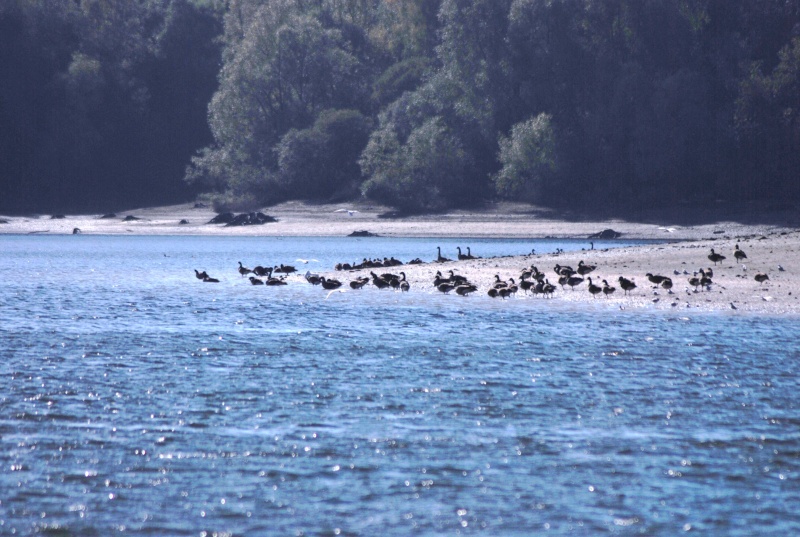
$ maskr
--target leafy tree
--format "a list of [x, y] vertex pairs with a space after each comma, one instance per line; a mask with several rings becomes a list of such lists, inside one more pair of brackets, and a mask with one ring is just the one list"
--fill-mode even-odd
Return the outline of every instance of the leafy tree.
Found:
[[513, 126], [510, 137], [500, 137], [500, 147], [499, 158], [502, 168], [495, 178], [496, 188], [502, 196], [512, 199], [519, 199], [534, 202], [541, 202], [542, 192], [546, 187], [546, 183], [552, 176], [557, 167], [556, 152], [556, 142], [550, 115], [542, 113], [535, 117]]

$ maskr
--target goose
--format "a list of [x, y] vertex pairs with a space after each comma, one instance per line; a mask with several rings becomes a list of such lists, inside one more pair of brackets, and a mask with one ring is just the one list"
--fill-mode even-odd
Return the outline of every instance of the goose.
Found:
[[470, 247], [467, 247], [467, 255], [468, 259], [480, 259], [480, 256], [475, 256], [471, 254]]
[[588, 283], [589, 281], [588, 290], [593, 297], [596, 297], [596, 295], [603, 291], [601, 287], [594, 284], [593, 285], [592, 278], [588, 276]]
[[512, 292], [510, 288], [506, 287], [498, 289], [498, 296], [503, 299], [507, 298], [512, 295]]
[[545, 279], [545, 282], [543, 286], [542, 292], [547, 296], [552, 297], [556, 289], [554, 285], [550, 284], [549, 280]]
[[604, 285], [602, 289], [602, 290], [605, 296], [608, 297], [613, 294], [616, 290], [616, 288], [612, 286], [610, 286], [606, 280], [602, 280]]
[[700, 269], [699, 271], [701, 275], [700, 282], [701, 286], [708, 288], [713, 282], [712, 280], [703, 269]]
[[654, 275], [651, 273], [647, 273], [646, 276], [650, 282], [656, 285], [659, 285], [668, 278], [666, 276], [658, 275]]
[[596, 265], [590, 265], [584, 264], [583, 260], [581, 260], [578, 265], [577, 272], [579, 275], [583, 276], [595, 270], [596, 269]]
[[493, 287], [498, 289], [500, 288], [504, 288], [508, 286], [508, 283], [500, 279], [499, 274], [495, 274], [495, 281], [492, 285]]
[[448, 262], [452, 260], [446, 258], [441, 255], [441, 249], [438, 245], [437, 248], [437, 257], [436, 261], [440, 263]]
[[467, 260], [471, 258], [466, 254], [463, 254], [461, 250], [460, 246], [457, 247], [458, 255], [458, 260]]
[[446, 283], [448, 280], [444, 278], [443, 277], [440, 271], [437, 271], [434, 279], [433, 284], [435, 287], [441, 284], [442, 283]]
[[571, 268], [572, 267], [566, 266], [562, 266], [558, 264], [554, 267], [555, 273], [561, 276], [569, 276], [574, 275], [576, 271]]
[[713, 271], [711, 267], [705, 269], [705, 273], [707, 277], [712, 278], [713, 278]]
[[510, 295], [516, 294], [518, 290], [518, 286], [517, 286], [515, 281], [513, 278], [509, 278], [509, 285], [504, 289], [508, 289]]
[[391, 286], [390, 282], [384, 279], [371, 271], [370, 274], [372, 277], [372, 284], [380, 289], [384, 289]]
[[400, 286], [401, 292], [408, 292], [410, 289], [410, 283], [406, 280], [406, 276], [404, 272], [401, 272], [402, 278], [400, 282]]
[[691, 277], [693, 278], [689, 278], [688, 283], [693, 286], [695, 287], [695, 293], [697, 290], [697, 286], [698, 288], [701, 284], [701, 279], [695, 276]]
[[744, 251], [743, 251], [739, 248], [739, 244], [738, 243], [735, 245], [734, 256], [737, 261], [740, 261], [744, 259], [747, 259], [747, 256]]
[[720, 254], [715, 253], [714, 249], [712, 247], [711, 252], [708, 256], [709, 261], [710, 260], [716, 265], [717, 262], [722, 262], [726, 257]]
[[627, 296], [628, 292], [636, 288], [636, 284], [630, 280], [620, 276], [618, 279], [621, 287]]
[[567, 278], [567, 282], [565, 283], [570, 286], [573, 291], [574, 287], [578, 285], [584, 281], [584, 279], [576, 276], [571, 276]]
[[673, 284], [672, 280], [671, 279], [667, 277], [661, 283], [661, 287], [666, 290], [667, 290], [669, 294], [673, 294], [672, 290]]
[[532, 288], [534, 285], [534, 280], [529, 280], [524, 277], [520, 279], [519, 286], [524, 292], [526, 295], [528, 291], [528, 290]]
[[761, 284], [762, 284], [769, 279], [768, 275], [764, 273], [759, 273], [754, 276], [755, 280]]
[[452, 284], [448, 283], [442, 283], [437, 286], [437, 289], [441, 292], [445, 294], [449, 293], [449, 291], [453, 290], [456, 286]]
[[353, 289], [362, 289], [364, 285], [369, 282], [369, 278], [364, 277], [360, 277], [355, 280], [349, 282], [349, 286]]
[[257, 276], [262, 276], [262, 277], [267, 275], [269, 271], [264, 267], [260, 265], [258, 265], [252, 269], [252, 272]]
[[256, 277], [250, 276], [249, 279], [252, 285], [264, 285], [264, 282]]
[[242, 277], [244, 277], [252, 272], [252, 270], [246, 267], [245, 268], [240, 260], [239, 262], [239, 266], [238, 270]]
[[493, 287], [489, 289], [487, 293], [489, 297], [494, 298], [496, 298], [499, 294], [498, 289]]
[[460, 275], [456, 275], [453, 270], [449, 270], [450, 278], [449, 276], [449, 281], [458, 285], [467, 283], [467, 278], [463, 276]]
[[471, 293], [477, 291], [477, 286], [470, 284], [463, 284], [465, 285], [460, 285], [455, 288], [456, 293], [461, 296], [467, 296]]
[[197, 269], [194, 269], [195, 274], [197, 279], [202, 280], [203, 280], [209, 277], [206, 271], [199, 272]]
[[333, 279], [326, 279], [324, 276], [320, 278], [322, 287], [329, 290], [340, 288], [342, 284], [339, 280]]
[[310, 271], [307, 271], [305, 275], [305, 279], [310, 283], [313, 285], [319, 285], [321, 282], [321, 278], [319, 275], [310, 273]]
[[265, 283], [269, 286], [274, 286], [287, 285], [287, 282], [282, 278], [284, 277], [279, 278], [269, 277]]
[[215, 278], [209, 277], [205, 277], [203, 280], [203, 282], [210, 283], [219, 283], [219, 280]]
[[273, 272], [287, 274], [296, 272], [296, 268], [293, 266], [288, 266], [281, 264], [280, 266], [275, 268]]

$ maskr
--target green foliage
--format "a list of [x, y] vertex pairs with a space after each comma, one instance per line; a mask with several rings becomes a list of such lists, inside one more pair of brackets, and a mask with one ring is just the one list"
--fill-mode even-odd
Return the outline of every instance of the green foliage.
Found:
[[354, 110], [331, 110], [321, 113], [314, 125], [308, 129], [301, 130], [291, 129], [282, 139], [276, 148], [279, 169], [277, 175], [278, 186], [284, 196], [315, 200], [326, 200], [337, 194], [352, 197], [361, 181], [361, 175], [357, 164], [357, 160], [367, 141], [371, 127], [371, 120]]
[[501, 196], [511, 199], [519, 199], [540, 203], [543, 186], [552, 176], [557, 167], [555, 138], [550, 115], [542, 113], [535, 117], [513, 126], [510, 137], [499, 137], [499, 158], [502, 168], [495, 178], [495, 185]]

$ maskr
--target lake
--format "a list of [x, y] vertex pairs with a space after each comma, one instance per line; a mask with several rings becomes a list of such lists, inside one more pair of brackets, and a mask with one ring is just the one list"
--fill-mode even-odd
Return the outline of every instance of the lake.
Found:
[[[12, 236], [0, 236], [0, 534], [93, 535], [439, 535], [443, 534], [552, 535], [785, 535], [800, 534], [800, 329], [794, 318], [676, 312], [622, 311], [554, 299], [493, 301], [482, 295], [466, 299], [423, 292], [398, 293], [370, 290], [326, 300], [326, 292], [295, 277], [287, 287], [253, 287], [235, 271], [239, 260], [248, 266], [284, 263], [319, 271], [367, 257], [435, 258], [437, 245], [451, 258], [457, 245], [484, 256], [587, 249], [588, 241], [207, 237]], [[193, 269], [206, 270], [222, 283], [205, 284], [195, 279]], [[595, 249], [631, 243], [595, 241]]]

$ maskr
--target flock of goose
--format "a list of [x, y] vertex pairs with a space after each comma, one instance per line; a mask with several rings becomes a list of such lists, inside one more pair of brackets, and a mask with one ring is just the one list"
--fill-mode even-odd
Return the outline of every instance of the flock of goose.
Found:
[[[498, 273], [486, 292], [489, 297], [506, 299], [521, 291], [535, 295], [551, 298], [559, 285], [563, 291], [567, 286], [573, 291], [583, 283], [587, 283], [587, 290], [594, 298], [601, 294], [608, 298], [618, 290], [606, 280], [588, 276], [598, 268], [581, 260], [575, 268], [556, 264], [553, 270], [555, 284], [534, 265], [522, 269], [517, 279], [502, 280]], [[373, 269], [401, 266], [403, 262], [392, 257], [380, 259], [364, 259], [358, 263], [339, 263], [334, 267], [338, 271], [349, 271], [370, 269], [369, 276], [358, 276], [347, 283], [352, 290], [361, 289], [370, 284], [378, 289], [390, 289], [406, 292], [410, 291], [411, 285], [404, 272], [395, 273], [389, 272], [376, 273]], [[247, 277], [252, 285], [282, 286], [287, 284], [287, 275], [298, 272], [294, 266], [280, 265], [271, 267], [257, 266], [251, 269], [239, 262], [238, 271], [242, 278]], [[438, 269], [432, 283], [437, 291], [447, 295], [452, 291], [461, 296], [467, 296], [479, 290], [479, 285], [449, 269], [444, 276]], [[700, 289], [710, 290], [713, 283], [714, 270], [710, 267], [693, 272], [675, 270], [673, 276], [687, 276], [686, 280], [695, 293]], [[319, 285], [332, 293], [345, 285], [340, 280], [306, 272], [303, 278], [310, 284]], [[673, 277], [646, 272], [645, 276], [655, 289], [661, 288], [673, 295]], [[616, 280], [625, 296], [637, 289], [637, 285], [633, 279], [620, 276]], [[715, 266], [727, 257], [718, 253], [712, 248], [707, 257]], [[195, 278], [208, 283], [217, 283], [219, 280], [195, 269]], [[472, 255], [469, 247], [465, 253], [458, 247], [458, 260], [473, 260], [481, 257]], [[738, 263], [748, 258], [745, 252], [736, 244], [733, 256]], [[441, 248], [437, 246], [437, 255], [433, 262], [442, 263], [452, 261], [442, 255]], [[770, 279], [766, 273], [758, 273], [753, 277], [760, 285]], [[423, 264], [422, 260], [418, 258], [405, 263], [410, 265]]]

